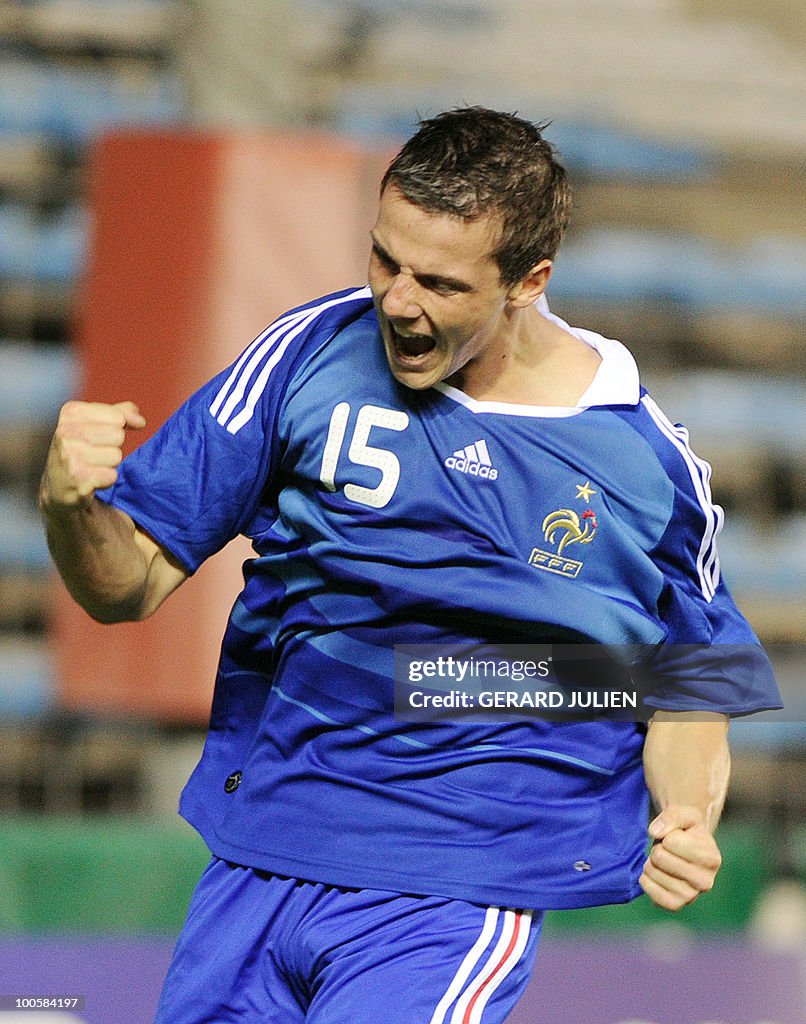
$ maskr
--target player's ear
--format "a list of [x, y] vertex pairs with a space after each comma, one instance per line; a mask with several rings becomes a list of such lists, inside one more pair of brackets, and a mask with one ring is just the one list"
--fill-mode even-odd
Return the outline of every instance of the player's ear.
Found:
[[548, 259], [543, 259], [533, 267], [529, 271], [524, 277], [510, 288], [507, 294], [508, 301], [515, 308], [525, 308], [535, 303], [544, 292], [551, 274], [554, 263]]

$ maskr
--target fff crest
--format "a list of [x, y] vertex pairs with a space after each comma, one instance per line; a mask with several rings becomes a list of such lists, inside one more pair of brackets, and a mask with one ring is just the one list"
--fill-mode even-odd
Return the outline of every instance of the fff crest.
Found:
[[530, 552], [529, 565], [570, 578], [576, 578], [584, 564], [581, 560], [570, 558], [564, 554], [565, 549], [574, 544], [582, 545], [591, 543], [596, 535], [597, 521], [594, 511], [588, 507], [580, 516], [573, 509], [561, 508], [547, 515], [541, 525], [545, 542], [555, 550], [549, 551], [536, 547]]

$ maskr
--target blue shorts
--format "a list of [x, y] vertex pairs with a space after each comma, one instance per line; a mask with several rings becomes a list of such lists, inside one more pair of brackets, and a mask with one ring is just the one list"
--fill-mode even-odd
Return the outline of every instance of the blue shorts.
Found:
[[213, 858], [199, 882], [171, 963], [154, 1024], [379, 1024], [502, 1024], [526, 986], [535, 956], [542, 918], [539, 913], [489, 907], [441, 897], [419, 897], [375, 890], [352, 890], [275, 876]]

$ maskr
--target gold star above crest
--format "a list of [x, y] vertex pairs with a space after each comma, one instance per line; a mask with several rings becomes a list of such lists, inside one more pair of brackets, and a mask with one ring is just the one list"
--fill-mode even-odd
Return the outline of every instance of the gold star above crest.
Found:
[[589, 504], [591, 495], [598, 493], [590, 487], [590, 481], [586, 481], [584, 485], [575, 485], [578, 492], [576, 499], [584, 498], [585, 502]]

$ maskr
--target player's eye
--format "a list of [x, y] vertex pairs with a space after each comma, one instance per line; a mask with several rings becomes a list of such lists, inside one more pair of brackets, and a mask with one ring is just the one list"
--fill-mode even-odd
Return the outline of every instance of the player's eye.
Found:
[[442, 281], [432, 283], [429, 287], [431, 291], [441, 295], [451, 295], [456, 293], [457, 291], [456, 287], [449, 283]]
[[388, 254], [376, 246], [373, 246], [372, 251], [374, 257], [383, 268], [390, 273], [395, 274], [399, 271], [399, 267]]

